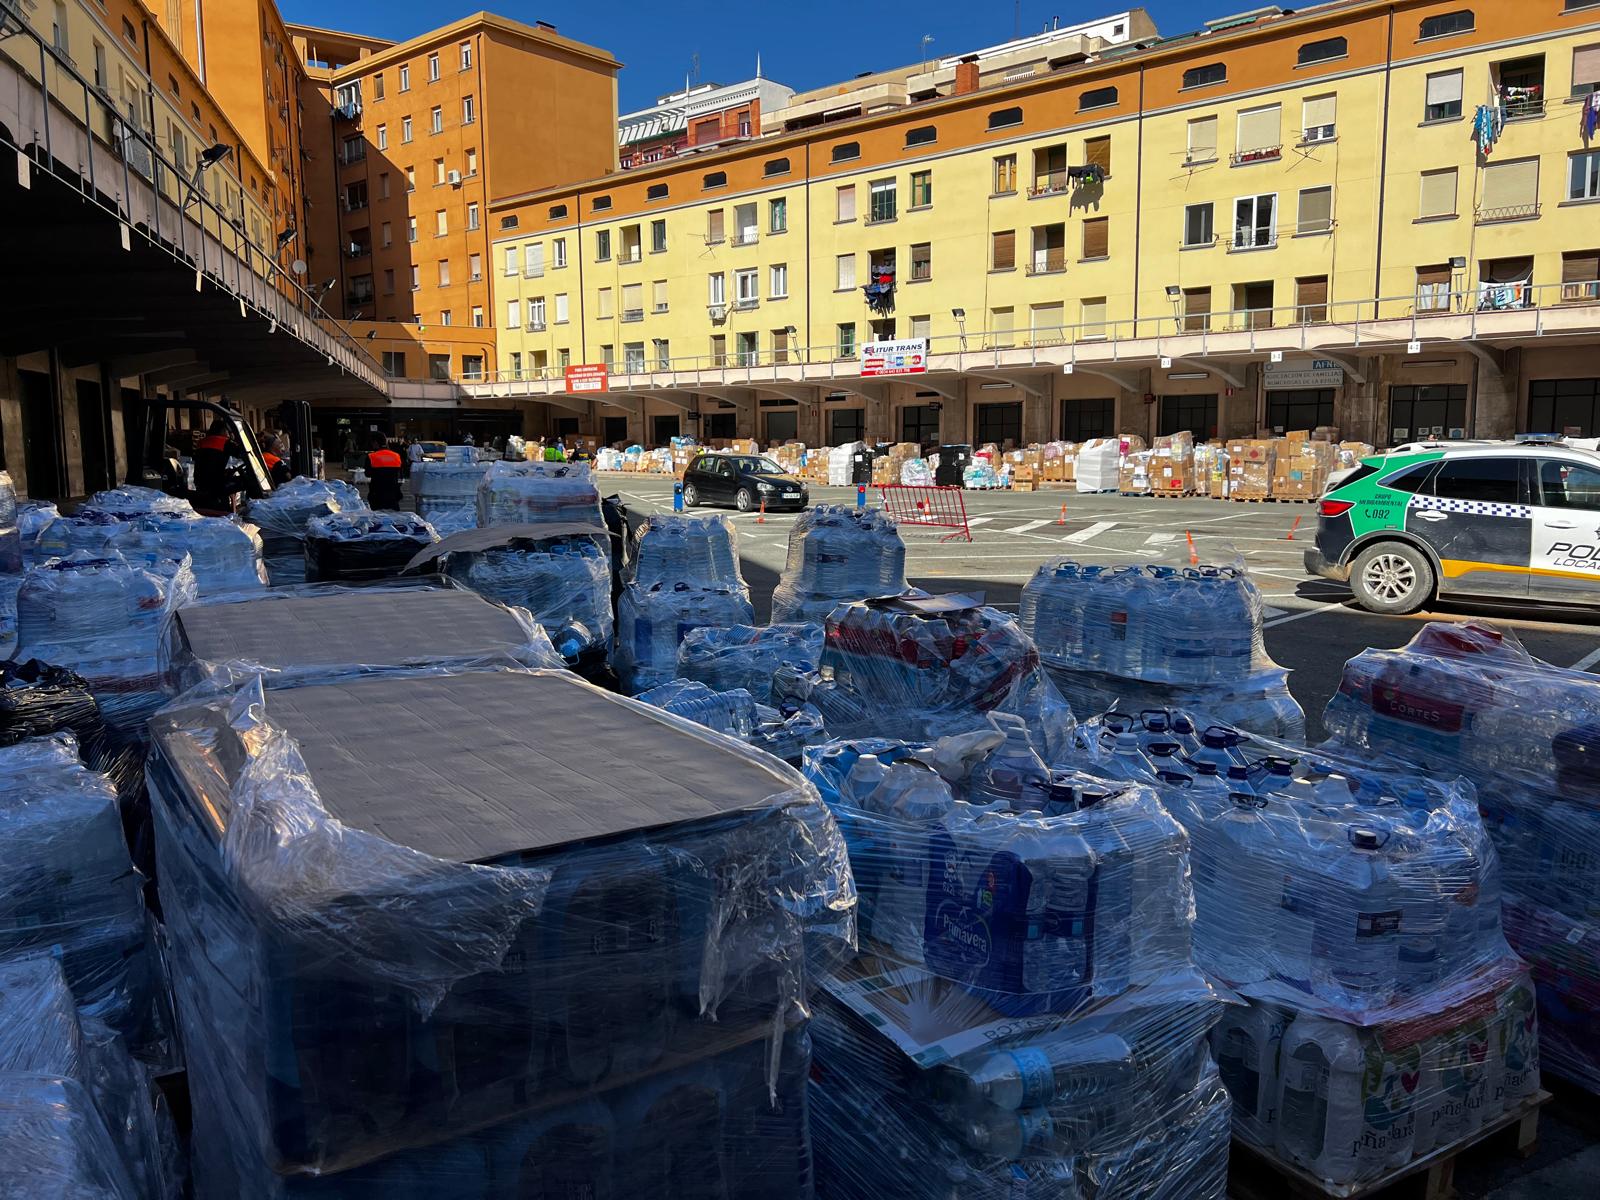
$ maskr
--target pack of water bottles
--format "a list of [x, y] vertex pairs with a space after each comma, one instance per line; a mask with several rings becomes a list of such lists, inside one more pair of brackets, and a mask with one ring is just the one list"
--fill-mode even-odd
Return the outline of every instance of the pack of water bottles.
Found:
[[135, 485], [123, 485], [94, 493], [79, 510], [100, 513], [124, 520], [155, 514], [162, 514], [183, 518], [197, 515], [191, 504], [184, 498], [170, 495], [159, 490]]
[[342, 480], [321, 480], [297, 476], [265, 496], [249, 502], [245, 516], [260, 530], [265, 565], [272, 585], [302, 583], [306, 580], [305, 539], [310, 520], [336, 513], [369, 512], [369, 506], [354, 486]]
[[43, 529], [62, 515], [53, 501], [30, 500], [19, 504], [16, 519], [24, 566], [33, 564], [49, 556], [39, 554], [37, 550], [38, 538]]
[[397, 577], [417, 554], [440, 539], [426, 519], [408, 512], [369, 512], [334, 513], [308, 521], [305, 538], [306, 580], [316, 582], [380, 580]]
[[115, 1030], [144, 1062], [168, 1066], [175, 1056], [163, 974], [142, 892], [142, 880], [130, 860], [116, 791], [105, 777], [84, 767], [72, 736], [60, 733], [0, 748], [0, 830], [7, 848], [6, 865], [0, 872], [0, 964], [41, 957], [57, 962], [81, 1012]]
[[1532, 657], [1511, 633], [1481, 623], [1429, 623], [1401, 650], [1369, 650], [1350, 660], [1323, 719], [1335, 743], [1362, 751], [1390, 754], [1428, 771], [1463, 774], [1476, 785], [1481, 813], [1498, 852], [1505, 897], [1505, 929], [1511, 944], [1531, 966], [1538, 986], [1544, 1063], [1552, 1071], [1600, 1093], [1600, 783], [1600, 679], [1585, 672], [1560, 668]]
[[777, 623], [766, 626], [735, 625], [725, 627], [707, 626], [688, 631], [678, 648], [677, 677], [700, 682], [715, 690], [743, 689], [762, 705], [772, 703], [772, 682], [779, 667], [786, 664], [810, 673], [819, 667], [824, 635], [821, 624]]
[[528, 610], [538, 620], [562, 655], [570, 661], [593, 650], [608, 648], [613, 634], [611, 556], [608, 540], [602, 532], [591, 535], [566, 533], [544, 538], [516, 539], [504, 545], [478, 550], [449, 553], [445, 573], [463, 586], [499, 602]]
[[1102, 567], [1057, 557], [1043, 563], [1023, 589], [1018, 615], [1058, 687], [1077, 710], [1184, 708], [1201, 717], [1292, 741], [1304, 738], [1304, 715], [1287, 688], [1287, 672], [1267, 657], [1262, 636], [1263, 604], [1260, 592], [1240, 562], [1227, 565]]
[[416, 511], [428, 520], [442, 536], [477, 526], [477, 490], [485, 475], [486, 465], [473, 462], [425, 461], [411, 464], [411, 489], [415, 499]]
[[493, 462], [481, 476], [476, 493], [478, 526], [559, 522], [599, 523], [599, 495], [586, 463]]
[[744, 587], [738, 550], [737, 534], [730, 519], [722, 515], [689, 516], [670, 514], [655, 514], [641, 522], [627, 541], [623, 572], [627, 583], [640, 585], [691, 583]]
[[827, 616], [820, 672], [808, 674], [786, 664], [774, 675], [773, 695], [776, 704], [814, 705], [835, 738], [880, 736], [919, 741], [987, 727], [990, 712], [1010, 713], [1026, 719], [1043, 752], [1050, 755], [1067, 748], [1073, 724], [1072, 712], [1043, 672], [1035, 646], [1012, 617], [968, 595], [929, 596], [921, 592], [842, 605]]
[[117, 1033], [95, 1018], [81, 1014], [56, 960], [45, 955], [0, 965], [0, 1177], [0, 1194], [19, 1197], [104, 1197], [108, 1200], [174, 1200], [182, 1194], [183, 1173], [172, 1119], [146, 1067], [132, 1060]]
[[692, 630], [705, 626], [721, 627], [753, 624], [754, 610], [745, 587], [721, 583], [698, 584], [682, 582], [631, 583], [624, 588], [618, 603], [611, 662], [625, 691], [632, 695], [674, 680], [680, 643]]
[[839, 603], [900, 594], [906, 591], [905, 546], [894, 522], [878, 509], [818, 505], [798, 517], [789, 534], [787, 563], [771, 600], [774, 622], [822, 621]]
[[1235, 1135], [1242, 1141], [1335, 1187], [1375, 1185], [1420, 1157], [1461, 1144], [1502, 1119], [1526, 1113], [1539, 1096], [1541, 1039], [1533, 981], [1513, 959], [1483, 977], [1473, 993], [1436, 1003], [1428, 1011], [1366, 1025], [1344, 1022], [1312, 1010], [1257, 1001], [1227, 1010], [1212, 1033], [1212, 1050], [1233, 1103]]
[[197, 1196], [332, 1196], [394, 1200], [498, 1195], [551, 1186], [599, 1195], [622, 1179], [639, 1195], [678, 1195], [721, 1182], [717, 1194], [749, 1200], [810, 1197], [804, 1021], [812, 978], [836, 965], [854, 938], [854, 896], [845, 846], [827, 809], [796, 771], [673, 714], [593, 688], [566, 671], [503, 671], [350, 678], [180, 701], [157, 717], [150, 772], [176, 988], [194, 1104]]
[[810, 708], [799, 708], [786, 713], [758, 701], [744, 688], [734, 688], [718, 691], [697, 680], [679, 678], [640, 693], [637, 699], [741, 740], [780, 759], [798, 765], [807, 747], [825, 742], [826, 734], [820, 715]]
[[163, 699], [158, 653], [163, 624], [172, 611], [197, 597], [197, 587], [188, 558], [130, 562], [114, 549], [97, 553], [78, 551], [63, 558], [53, 558], [27, 571], [18, 592], [18, 659], [37, 659], [70, 669], [88, 681], [109, 727], [120, 735], [143, 739], [145, 721]]
[[183, 516], [162, 511], [132, 518], [112, 532], [108, 544], [132, 562], [189, 556], [198, 591], [201, 596], [259, 590], [268, 585], [261, 537], [256, 527], [223, 517]]

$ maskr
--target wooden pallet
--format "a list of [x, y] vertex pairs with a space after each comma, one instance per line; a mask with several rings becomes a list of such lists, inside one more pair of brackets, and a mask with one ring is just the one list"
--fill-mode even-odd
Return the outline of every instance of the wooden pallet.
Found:
[[1537, 1148], [1539, 1111], [1552, 1097], [1543, 1090], [1516, 1110], [1502, 1115], [1469, 1138], [1435, 1150], [1372, 1180], [1346, 1185], [1331, 1185], [1295, 1164], [1285, 1162], [1235, 1138], [1230, 1150], [1229, 1195], [1235, 1200], [1360, 1200], [1404, 1181], [1412, 1181], [1418, 1200], [1449, 1200], [1453, 1196], [1456, 1165], [1462, 1154], [1492, 1140], [1502, 1140], [1502, 1149], [1522, 1158], [1530, 1158]]
[[1153, 491], [1149, 494], [1152, 498], [1181, 499], [1199, 498], [1195, 492], [1167, 490], [1169, 491]]

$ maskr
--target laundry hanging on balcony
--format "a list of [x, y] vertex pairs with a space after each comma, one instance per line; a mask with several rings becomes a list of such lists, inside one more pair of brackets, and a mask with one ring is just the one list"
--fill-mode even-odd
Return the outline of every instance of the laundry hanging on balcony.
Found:
[[1091, 162], [1081, 166], [1070, 166], [1067, 170], [1067, 174], [1070, 184], [1079, 187], [1102, 185], [1105, 179], [1105, 171], [1101, 164]]
[[1504, 119], [1504, 111], [1499, 103], [1479, 105], [1473, 118], [1472, 131], [1479, 155], [1485, 158], [1490, 156], [1503, 131]]
[[880, 270], [873, 273], [871, 281], [862, 289], [868, 305], [871, 310], [881, 316], [892, 314], [894, 310], [895, 280], [895, 272], [888, 270]]
[[1580, 111], [1580, 124], [1581, 136], [1585, 142], [1592, 140], [1600, 129], [1600, 91], [1596, 91], [1589, 94]]

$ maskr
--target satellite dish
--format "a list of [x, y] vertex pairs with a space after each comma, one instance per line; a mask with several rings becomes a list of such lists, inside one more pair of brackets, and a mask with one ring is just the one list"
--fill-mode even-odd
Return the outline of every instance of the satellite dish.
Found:
[[299, 276], [303, 276], [307, 273], [308, 267], [304, 259], [297, 258], [292, 261], [291, 268], [293, 273]]

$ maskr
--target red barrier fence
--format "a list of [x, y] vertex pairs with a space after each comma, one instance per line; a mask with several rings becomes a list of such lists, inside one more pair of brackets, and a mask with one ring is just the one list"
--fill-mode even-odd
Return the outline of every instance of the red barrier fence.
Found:
[[954, 486], [891, 485], [879, 485], [883, 510], [901, 526], [913, 528], [948, 528], [954, 531], [940, 538], [941, 542], [962, 539], [972, 542], [962, 488]]

